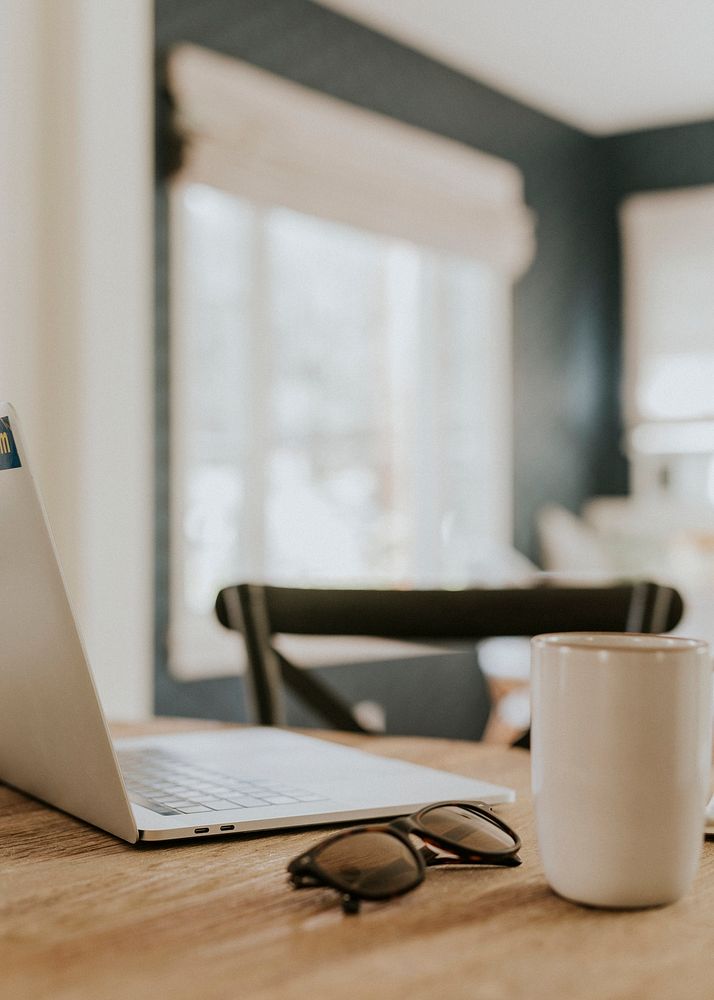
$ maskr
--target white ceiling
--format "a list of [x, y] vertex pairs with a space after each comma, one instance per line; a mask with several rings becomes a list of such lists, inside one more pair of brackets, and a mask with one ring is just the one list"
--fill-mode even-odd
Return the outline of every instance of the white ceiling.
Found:
[[592, 134], [603, 134], [714, 118], [714, 0], [318, 0], [324, 5], [429, 55], [529, 105]]

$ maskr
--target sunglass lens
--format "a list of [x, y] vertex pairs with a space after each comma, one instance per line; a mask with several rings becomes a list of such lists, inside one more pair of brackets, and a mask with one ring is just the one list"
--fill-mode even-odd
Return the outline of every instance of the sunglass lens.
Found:
[[420, 867], [411, 851], [397, 836], [381, 831], [366, 831], [347, 835], [329, 843], [315, 856], [315, 861], [322, 871], [345, 890], [368, 897], [379, 898], [397, 894], [417, 885], [421, 877]]
[[512, 852], [518, 843], [513, 836], [488, 817], [456, 805], [439, 806], [426, 811], [420, 815], [420, 823], [423, 829], [444, 840], [477, 853], [494, 854]]

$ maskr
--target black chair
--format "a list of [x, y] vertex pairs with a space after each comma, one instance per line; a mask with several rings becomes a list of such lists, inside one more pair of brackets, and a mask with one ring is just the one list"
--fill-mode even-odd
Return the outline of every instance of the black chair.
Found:
[[[443, 643], [475, 644], [480, 639], [496, 636], [527, 636], [554, 631], [604, 631], [667, 632], [676, 626], [684, 608], [678, 591], [648, 581], [604, 586], [556, 586], [548, 584], [512, 589], [416, 590], [310, 589], [243, 583], [223, 588], [217, 596], [216, 613], [222, 625], [242, 634], [247, 654], [248, 678], [253, 697], [256, 721], [264, 725], [284, 725], [286, 718], [283, 684], [307, 704], [333, 728], [356, 732], [370, 732], [357, 718], [354, 708], [310, 670], [295, 665], [276, 645], [276, 636], [347, 636]], [[528, 746], [528, 733], [517, 745]]]

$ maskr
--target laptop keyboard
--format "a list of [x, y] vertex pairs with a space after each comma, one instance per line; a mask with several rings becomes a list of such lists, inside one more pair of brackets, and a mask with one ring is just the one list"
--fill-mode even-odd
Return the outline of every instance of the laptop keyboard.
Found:
[[243, 778], [198, 765], [172, 752], [157, 748], [145, 748], [138, 750], [122, 750], [118, 755], [130, 799], [140, 805], [162, 815], [172, 815], [200, 813], [302, 803], [310, 803], [323, 800], [324, 796], [280, 782], [250, 778]]

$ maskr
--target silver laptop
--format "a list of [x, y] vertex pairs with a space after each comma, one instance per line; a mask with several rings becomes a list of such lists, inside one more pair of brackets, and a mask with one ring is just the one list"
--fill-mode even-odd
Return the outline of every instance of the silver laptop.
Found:
[[112, 742], [67, 595], [47, 521], [29, 465], [17, 416], [10, 403], [0, 403], [0, 780], [130, 842], [204, 837], [389, 816], [409, 812], [428, 802], [447, 799], [504, 802], [515, 799], [513, 790], [359, 751], [274, 728], [249, 727]]

